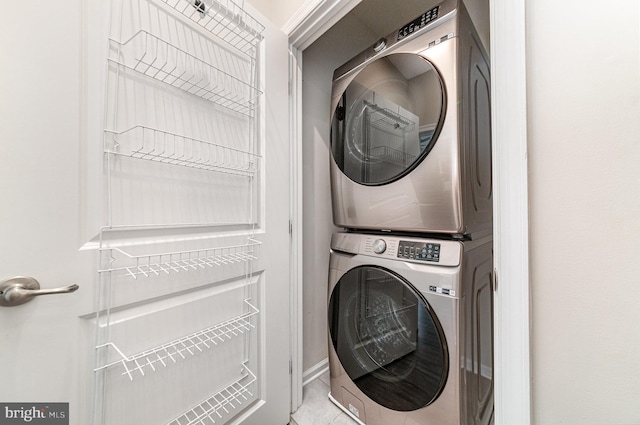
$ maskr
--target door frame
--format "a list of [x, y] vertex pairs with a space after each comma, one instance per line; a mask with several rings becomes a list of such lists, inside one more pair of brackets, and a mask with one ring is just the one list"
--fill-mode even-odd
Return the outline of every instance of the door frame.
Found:
[[[492, 84], [492, 136], [493, 142], [495, 309], [494, 346], [495, 425], [531, 425], [530, 332], [529, 232], [528, 211], [527, 110], [526, 81], [526, 31], [525, 12], [526, 0], [490, 0], [490, 48]], [[292, 244], [291, 273], [292, 307], [292, 412], [302, 404], [302, 292], [303, 288], [302, 257], [302, 150], [299, 142], [302, 138], [302, 52], [362, 0], [307, 0], [281, 29], [289, 36], [290, 49], [291, 161], [292, 192], [291, 229]]]

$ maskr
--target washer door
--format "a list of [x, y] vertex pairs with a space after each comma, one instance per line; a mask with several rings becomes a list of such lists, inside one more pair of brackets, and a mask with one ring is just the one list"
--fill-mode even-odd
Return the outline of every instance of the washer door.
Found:
[[380, 185], [390, 183], [406, 175], [428, 155], [436, 141], [444, 120], [445, 102], [445, 92], [442, 79], [433, 65], [423, 57], [413, 54], [399, 53], [389, 55], [374, 61], [359, 72], [344, 92], [333, 116], [331, 138], [332, 153], [336, 163], [343, 173], [352, 180], [363, 185]]
[[344, 274], [333, 289], [329, 303], [329, 328], [332, 344], [342, 365], [351, 379], [361, 391], [378, 404], [396, 411], [412, 411], [428, 405], [437, 399], [445, 385], [448, 374], [448, 357], [446, 341], [441, 326], [428, 303], [413, 286], [401, 277], [389, 270], [373, 266], [363, 266], [352, 269]]

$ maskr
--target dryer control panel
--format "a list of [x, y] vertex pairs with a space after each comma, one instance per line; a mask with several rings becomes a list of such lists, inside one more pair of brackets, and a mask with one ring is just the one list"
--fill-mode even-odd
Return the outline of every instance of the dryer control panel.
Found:
[[398, 33], [397, 39], [398, 41], [419, 30], [425, 27], [429, 23], [438, 18], [439, 6], [436, 6], [424, 13], [420, 16], [412, 21], [408, 23], [398, 30], [397, 35]]
[[399, 258], [435, 262], [439, 262], [441, 249], [441, 244], [429, 242], [427, 243], [419, 241], [412, 241], [400, 240], [399, 243], [397, 257]]

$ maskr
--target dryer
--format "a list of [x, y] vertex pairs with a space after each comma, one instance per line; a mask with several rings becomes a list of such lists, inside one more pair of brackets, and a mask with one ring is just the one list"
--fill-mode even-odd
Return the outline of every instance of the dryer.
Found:
[[492, 190], [489, 62], [486, 54], [462, 1], [447, 0], [425, 11], [422, 15], [385, 37], [335, 71], [332, 90], [331, 177], [333, 219], [336, 226], [347, 228], [461, 235], [489, 235], [492, 227]]
[[492, 245], [490, 237], [471, 241], [460, 241], [375, 235], [358, 233], [337, 233], [332, 236], [330, 258], [328, 323], [331, 400], [362, 425], [488, 425], [493, 416], [492, 293]]

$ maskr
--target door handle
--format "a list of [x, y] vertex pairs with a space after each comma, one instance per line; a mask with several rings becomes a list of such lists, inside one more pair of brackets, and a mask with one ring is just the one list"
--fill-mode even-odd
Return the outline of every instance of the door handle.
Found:
[[12, 278], [7, 279], [0, 282], [0, 306], [8, 307], [20, 305], [25, 303], [40, 295], [61, 294], [74, 292], [80, 287], [74, 284], [64, 287], [49, 289], [40, 289], [40, 285], [38, 281], [32, 277], [22, 276], [17, 276]]

